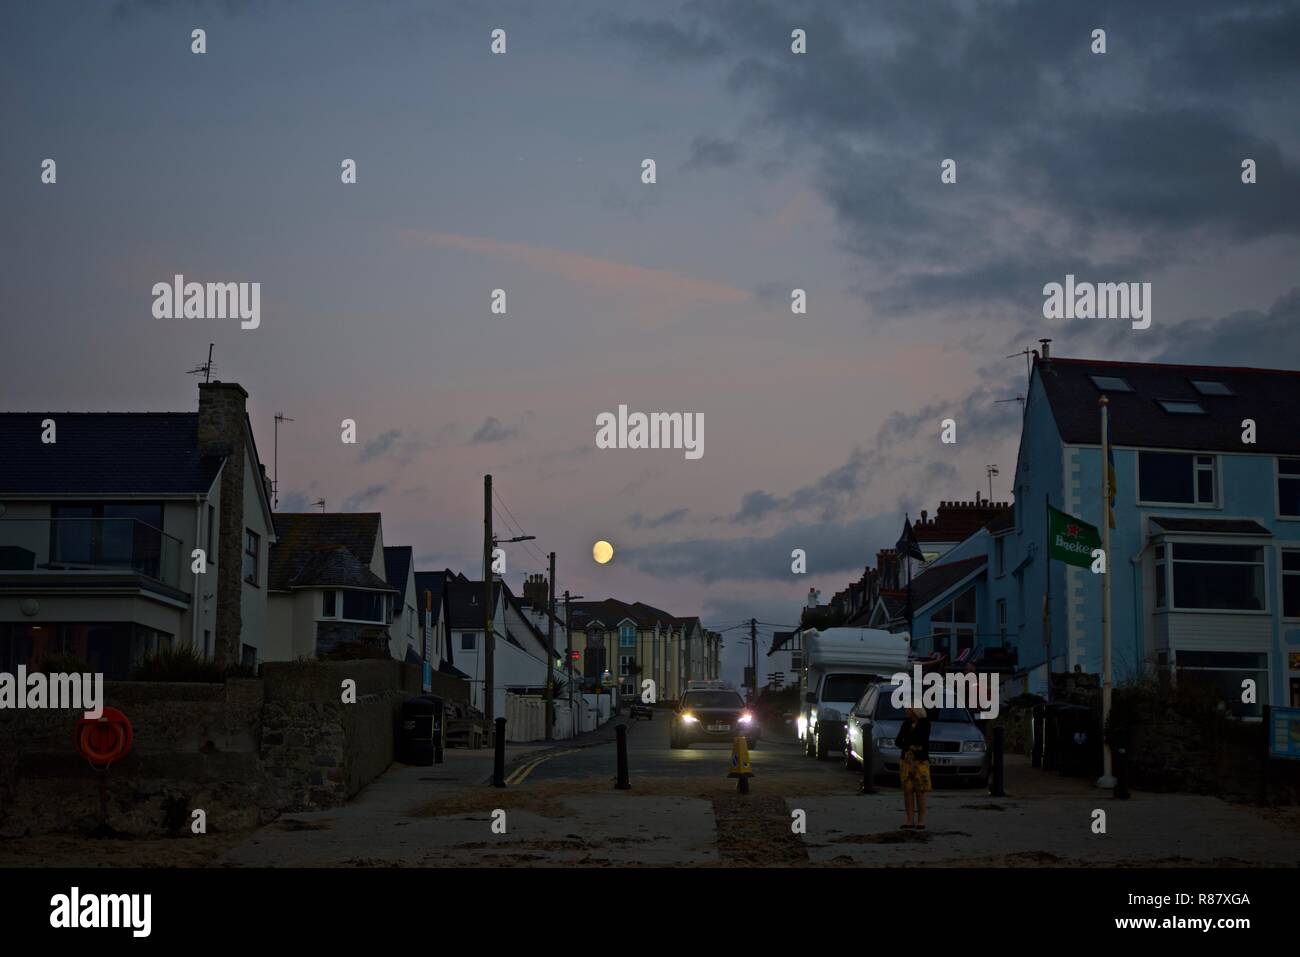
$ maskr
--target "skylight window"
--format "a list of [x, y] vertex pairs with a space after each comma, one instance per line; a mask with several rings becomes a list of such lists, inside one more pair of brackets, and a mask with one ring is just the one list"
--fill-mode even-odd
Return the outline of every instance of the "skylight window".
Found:
[[1125, 379], [1118, 377], [1095, 375], [1089, 376], [1095, 387], [1101, 391], [1118, 392], [1132, 392], [1133, 390]]
[[1166, 412], [1174, 414], [1207, 414], [1205, 410], [1198, 402], [1189, 400], [1175, 400], [1161, 399], [1157, 402]]
[[1210, 396], [1233, 396], [1236, 394], [1224, 383], [1216, 381], [1198, 380], [1192, 380], [1191, 384], [1201, 395]]

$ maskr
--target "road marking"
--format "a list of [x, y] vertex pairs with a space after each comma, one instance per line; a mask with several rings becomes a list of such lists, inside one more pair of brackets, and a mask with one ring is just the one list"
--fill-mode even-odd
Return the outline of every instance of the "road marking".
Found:
[[540, 764], [552, 758], [572, 753], [578, 749], [567, 749], [550, 753], [537, 758], [522, 765], [508, 776], [505, 783], [509, 785], [520, 784]]

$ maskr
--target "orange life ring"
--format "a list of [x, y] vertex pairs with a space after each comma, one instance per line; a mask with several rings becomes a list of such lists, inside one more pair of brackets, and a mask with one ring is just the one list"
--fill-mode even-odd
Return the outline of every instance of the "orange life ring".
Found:
[[78, 720], [74, 737], [75, 748], [92, 766], [105, 768], [118, 761], [130, 751], [133, 737], [130, 721], [119, 709], [105, 708], [99, 719], [82, 718]]

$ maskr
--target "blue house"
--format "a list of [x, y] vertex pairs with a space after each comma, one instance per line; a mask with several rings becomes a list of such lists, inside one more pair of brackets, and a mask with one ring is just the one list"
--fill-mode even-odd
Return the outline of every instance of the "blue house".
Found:
[[[1107, 398], [1117, 486], [1108, 566], [1111, 577], [1112, 667], [1116, 683], [1150, 668], [1213, 685], [1236, 714], [1258, 715], [1264, 703], [1300, 704], [1300, 372], [1037, 357], [1031, 373], [1015, 477], [1015, 505], [1009, 521], [993, 523], [945, 557], [949, 561], [968, 551], [986, 556], [986, 577], [975, 607], [981, 643], [1002, 638], [1018, 652], [1019, 670], [1011, 691], [1045, 691], [1048, 671], [1101, 671], [1101, 575], [1046, 557], [1047, 503], [1099, 528], [1106, 519], [1102, 501], [1101, 397]], [[1241, 704], [1243, 679], [1257, 682], [1257, 704]]]

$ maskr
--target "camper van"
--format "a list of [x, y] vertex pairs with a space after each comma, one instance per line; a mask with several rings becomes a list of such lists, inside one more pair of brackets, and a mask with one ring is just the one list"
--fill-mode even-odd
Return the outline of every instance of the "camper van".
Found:
[[871, 685], [907, 669], [910, 635], [874, 629], [838, 627], [822, 630], [811, 629], [803, 633], [804, 666], [800, 676], [800, 710], [797, 722], [797, 730], [807, 755], [826, 760], [830, 752], [843, 750], [847, 713]]

